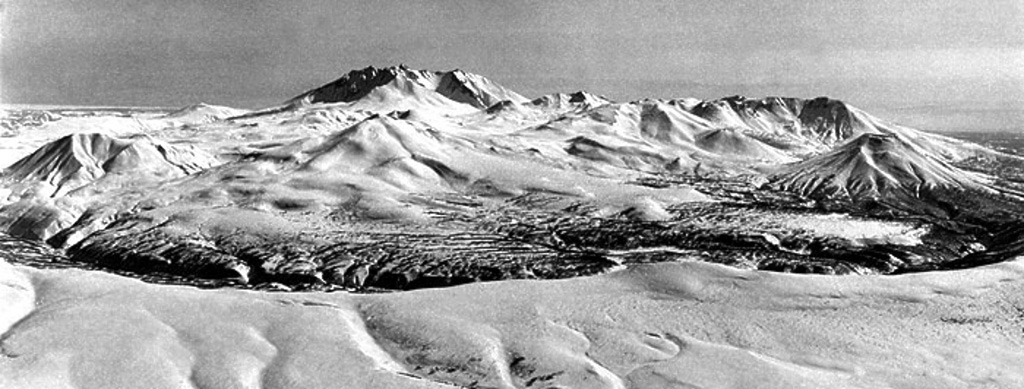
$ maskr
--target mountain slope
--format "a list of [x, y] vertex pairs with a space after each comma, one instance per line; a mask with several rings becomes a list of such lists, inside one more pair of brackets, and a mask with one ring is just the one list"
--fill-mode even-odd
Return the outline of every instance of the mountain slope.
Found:
[[[293, 106], [313, 104], [338, 104], [343, 108], [381, 113], [410, 109], [458, 116], [478, 112], [477, 122], [491, 127], [512, 125], [542, 129], [555, 129], [564, 136], [563, 141], [579, 136], [615, 136], [618, 140], [598, 139], [603, 145], [622, 141], [635, 144], [629, 148], [682, 148], [682, 153], [691, 153], [694, 149], [714, 150], [732, 157], [761, 159], [772, 153], [770, 160], [783, 161], [817, 155], [861, 134], [900, 134], [917, 145], [950, 160], [959, 160], [976, 154], [978, 150], [941, 136], [928, 134], [882, 121], [844, 102], [824, 97], [809, 99], [773, 97], [758, 99], [735, 96], [706, 101], [691, 99], [667, 100], [644, 100], [625, 103], [612, 103], [604, 98], [583, 91], [570, 94], [553, 94], [530, 100], [479, 75], [456, 70], [446, 72], [418, 70], [398, 66], [385, 68], [370, 67], [352, 72], [328, 84], [303, 93], [290, 101]], [[756, 147], [755, 156], [745, 156], [743, 148], [732, 154], [734, 147], [707, 143], [696, 146], [697, 134], [718, 129], [730, 129], [740, 136], [765, 145], [768, 149]], [[678, 154], [672, 150], [645, 150], [652, 153], [667, 155]]]
[[559, 93], [551, 94], [539, 97], [530, 101], [530, 104], [537, 107], [562, 110], [585, 107], [586, 108], [593, 108], [612, 102], [602, 96], [598, 96], [585, 91], [578, 91], [573, 93]]
[[45, 184], [51, 190], [47, 193], [36, 193], [49, 197], [62, 195], [92, 182], [109, 174], [122, 173], [144, 174], [154, 178], [167, 178], [190, 174], [216, 164], [215, 158], [191, 147], [174, 146], [149, 137], [124, 139], [96, 133], [70, 135], [50, 143], [5, 169], [0, 177], [6, 182], [30, 183], [37, 182]]
[[[593, 234], [571, 235], [592, 218], [641, 221], [690, 220], [690, 208], [719, 212], [733, 205], [676, 205], [725, 199], [760, 206], [766, 203], [804, 205], [800, 196], [757, 188], [771, 171], [776, 185], [815, 198], [868, 199], [910, 201], [932, 188], [989, 192], [988, 178], [954, 168], [950, 162], [971, 151], [964, 143], [887, 123], [835, 99], [751, 98], [736, 96], [706, 102], [696, 99], [646, 100], [617, 103], [583, 92], [551, 95], [530, 101], [479, 76], [459, 71], [439, 72], [394, 68], [358, 70], [301, 96], [290, 105], [206, 123], [203, 114], [194, 125], [167, 126], [167, 117], [123, 115], [124, 135], [79, 134], [50, 143], [7, 171], [0, 185], [0, 230], [65, 247], [77, 258], [118, 269], [154, 269], [189, 276], [205, 262], [219, 261], [212, 274], [298, 284], [329, 281], [334, 257], [320, 250], [347, 242], [378, 242], [416, 222], [430, 240], [460, 231], [493, 234], [500, 240], [510, 231], [530, 237], [540, 258], [581, 264], [577, 275], [613, 264], [589, 251], [577, 251]], [[438, 280], [490, 279], [544, 274], [519, 267], [542, 262], [501, 254], [495, 272], [477, 266], [479, 250], [451, 256], [440, 242], [432, 249], [403, 236], [405, 246], [388, 248], [385, 254], [368, 253], [348, 270], [386, 276], [334, 285], [405, 287], [419, 277]], [[850, 262], [831, 251], [818, 258], [803, 239], [778, 252], [776, 269], [796, 269], [788, 263], [815, 263], [805, 271], [828, 272], [867, 257], [858, 250]], [[698, 235], [655, 235], [651, 240], [627, 239], [613, 245], [602, 241], [590, 246], [602, 250], [631, 250], [644, 245], [674, 247], [712, 240]], [[725, 222], [739, 234], [742, 247], [781, 250], [780, 235], [747, 237], [748, 224]], [[645, 237], [650, 225], [617, 226], [615, 221], [601, 227], [608, 237]], [[48, 141], [67, 134], [49, 131], [55, 123], [70, 131], [83, 132], [82, 120], [70, 116], [35, 132]], [[549, 235], [547, 222], [530, 223], [553, 217], [578, 223]], [[888, 272], [901, 266], [884, 257], [863, 267]], [[171, 115], [181, 117], [216, 110], [199, 104]], [[432, 251], [441, 267], [421, 263], [420, 250]], [[763, 263], [759, 256], [741, 257], [742, 263]], [[222, 156], [227, 163], [205, 170], [216, 161], [210, 155]], [[251, 268], [245, 272], [230, 270], [242, 262]], [[205, 152], [195, 151], [179, 144], [195, 144]], [[690, 234], [690, 227], [665, 231]], [[933, 193], [922, 201], [934, 201], [943, 196]], [[948, 202], [963, 203], [954, 193]]]
[[381, 68], [369, 67], [359, 70], [355, 70], [332, 82], [304, 93], [289, 101], [294, 104], [335, 103], [355, 103], [365, 99], [373, 100], [386, 105], [391, 103], [395, 109], [408, 108], [407, 103], [417, 102], [438, 106], [465, 105], [478, 109], [483, 109], [505, 100], [521, 103], [528, 102], [526, 98], [484, 77], [456, 69], [448, 72], [415, 70], [404, 66]]
[[[24, 238], [45, 240], [75, 223], [92, 204], [98, 207], [116, 207], [123, 197], [102, 197], [105, 192], [128, 188], [136, 190], [148, 184], [153, 184], [195, 173], [216, 164], [217, 159], [195, 148], [171, 145], [151, 137], [119, 138], [101, 134], [90, 133], [69, 135], [48, 144], [4, 170], [0, 176], [0, 230]], [[117, 213], [115, 208], [109, 214]]]
[[990, 179], [979, 174], [962, 170], [953, 166], [940, 157], [896, 135], [864, 134], [827, 153], [786, 167], [772, 177], [773, 184], [782, 189], [793, 191], [812, 198], [842, 198], [854, 200], [874, 199], [907, 195], [918, 196], [924, 191], [939, 188], [964, 191], [977, 190], [987, 192], [995, 192], [989, 185]]
[[701, 102], [693, 106], [690, 112], [710, 122], [714, 127], [739, 129], [747, 135], [799, 157], [807, 157], [825, 152], [847, 141], [863, 134], [896, 134], [920, 147], [945, 159], [953, 161], [990, 153], [990, 150], [937, 134], [933, 134], [909, 128], [880, 119], [842, 101], [823, 97], [811, 99], [771, 97], [760, 99], [752, 99], [741, 96], [734, 96]]
[[203, 103], [200, 103], [187, 106], [163, 116], [163, 118], [182, 123], [193, 124], [205, 123], [237, 116], [248, 113], [248, 111], [224, 106], [220, 106]]
[[789, 162], [795, 159], [774, 148], [748, 136], [735, 129], [724, 128], [713, 130], [700, 134], [696, 140], [696, 144], [707, 151], [722, 155], [727, 155], [754, 160], [760, 160], [774, 162]]
[[426, 129], [418, 128], [407, 121], [394, 119], [387, 116], [374, 116], [327, 138], [324, 143], [307, 152], [312, 157], [302, 165], [303, 171], [320, 172], [324, 177], [340, 173], [372, 176], [399, 188], [411, 191], [450, 183], [463, 179], [464, 175], [457, 172], [443, 162], [445, 153], [449, 148]]
[[1024, 264], [1018, 261], [969, 270], [883, 277], [814, 277], [735, 269], [690, 261], [639, 266], [607, 275], [560, 281], [504, 281], [406, 293], [264, 293], [154, 285], [100, 272], [34, 269], [0, 263], [0, 329], [4, 334], [4, 356], [0, 357], [0, 377], [6, 389], [133, 387], [164, 388], [197, 387], [447, 389], [458, 387], [530, 388], [838, 388], [1021, 388], [1024, 384], [1018, 307], [1024, 302]]
[[742, 128], [779, 135], [786, 134], [795, 136], [805, 141], [826, 146], [833, 146], [847, 139], [865, 133], [884, 133], [889, 131], [879, 128], [867, 114], [841, 101], [822, 97], [811, 99], [769, 97], [762, 99], [751, 99], [741, 96], [731, 96], [698, 104], [690, 112], [720, 126]]

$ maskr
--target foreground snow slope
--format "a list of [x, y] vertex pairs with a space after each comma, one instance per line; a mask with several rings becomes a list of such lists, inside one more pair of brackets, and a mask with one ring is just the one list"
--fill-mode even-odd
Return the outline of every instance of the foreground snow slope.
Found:
[[153, 285], [108, 274], [78, 270], [41, 270], [0, 264], [0, 388], [118, 388], [441, 388], [460, 387], [686, 388], [699, 387], [732, 388], [951, 388], [1024, 386], [1024, 316], [1024, 264], [1019, 260], [970, 270], [883, 277], [827, 277], [744, 271], [703, 263], [669, 263], [637, 267], [601, 276], [558, 281], [507, 281], [384, 295], [265, 293]]

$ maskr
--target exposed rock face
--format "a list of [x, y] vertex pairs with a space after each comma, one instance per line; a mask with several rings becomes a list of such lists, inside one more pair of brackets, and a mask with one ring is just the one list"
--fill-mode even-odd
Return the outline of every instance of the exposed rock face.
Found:
[[375, 88], [386, 85], [396, 79], [400, 71], [405, 71], [399, 68], [389, 68], [379, 69], [372, 66], [361, 70], [354, 70], [339, 79], [298, 96], [291, 101], [304, 101], [310, 103], [333, 102], [349, 102], [357, 100], [366, 96]]
[[[257, 235], [260, 231], [241, 231], [214, 239], [207, 238], [225, 220], [204, 219], [205, 230], [195, 230], [191, 222], [167, 221], [154, 225], [142, 218], [131, 221], [122, 221], [94, 234], [68, 249], [69, 256], [114, 269], [131, 271], [139, 274], [162, 273], [208, 279], [232, 279], [244, 284], [279, 283], [293, 287], [316, 288], [329, 284], [352, 289], [376, 288], [405, 289], [446, 286], [475, 281], [533, 277], [560, 278], [600, 273], [616, 264], [599, 254], [529, 242], [517, 237], [463, 232], [424, 234], [409, 234], [366, 231], [358, 237], [365, 241], [316, 242], [305, 240], [300, 236], [269, 238]], [[262, 219], [268, 216], [252, 214]]]
[[823, 97], [811, 99], [769, 97], [762, 99], [751, 99], [741, 96], [732, 96], [717, 100], [702, 102], [693, 108], [693, 113], [709, 120], [735, 126], [745, 126], [770, 131], [788, 130], [799, 136], [830, 146], [864, 133], [886, 132], [885, 128], [880, 130], [869, 116], [841, 101]]
[[530, 104], [539, 107], [551, 109], [565, 109], [588, 108], [593, 108], [610, 103], [612, 102], [605, 97], [595, 95], [585, 91], [578, 91], [573, 93], [557, 93], [543, 96], [530, 101]]
[[291, 102], [312, 103], [324, 103], [353, 102], [367, 97], [380, 88], [393, 90], [413, 96], [427, 92], [435, 92], [444, 98], [480, 109], [486, 108], [501, 101], [506, 100], [520, 103], [528, 101], [524, 97], [493, 82], [479, 75], [464, 72], [458, 69], [446, 72], [435, 72], [410, 69], [404, 66], [382, 68], [368, 67], [361, 70], [354, 70], [341, 78], [323, 86], [306, 92], [294, 98]]

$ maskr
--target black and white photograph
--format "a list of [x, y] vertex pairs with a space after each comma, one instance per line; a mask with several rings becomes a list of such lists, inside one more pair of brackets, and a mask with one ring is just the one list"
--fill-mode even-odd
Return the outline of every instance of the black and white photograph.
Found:
[[1024, 0], [887, 0], [0, 0], [0, 389], [470, 389], [1024, 388]]

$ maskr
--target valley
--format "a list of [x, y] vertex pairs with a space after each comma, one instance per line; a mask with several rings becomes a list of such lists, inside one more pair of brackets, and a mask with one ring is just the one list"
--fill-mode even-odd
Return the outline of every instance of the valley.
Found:
[[360, 69], [272, 108], [254, 111], [198, 104], [176, 110], [27, 110], [11, 113], [4, 123], [11, 162], [0, 177], [0, 228], [10, 241], [25, 241], [29, 250], [55, 250], [52, 262], [8, 252], [9, 261], [31, 265], [52, 263], [105, 270], [174, 283], [280, 290], [400, 290], [509, 279], [556, 279], [598, 274], [630, 265], [653, 262], [706, 261], [748, 269], [827, 274], [888, 274], [969, 267], [1012, 259], [1021, 253], [1024, 201], [1011, 166], [1024, 166], [1018, 155], [889, 123], [834, 99], [728, 97], [710, 102], [691, 99], [614, 102], [583, 91], [528, 99], [481, 76], [460, 71], [434, 72], [399, 67]]

